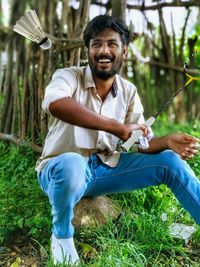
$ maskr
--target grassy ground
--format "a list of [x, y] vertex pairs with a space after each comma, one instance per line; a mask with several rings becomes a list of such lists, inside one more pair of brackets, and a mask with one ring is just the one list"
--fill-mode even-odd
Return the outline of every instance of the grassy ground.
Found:
[[[164, 186], [154, 187], [129, 193], [110, 196], [122, 207], [122, 212], [119, 218], [114, 221], [108, 221], [105, 225], [94, 228], [84, 228], [76, 230], [75, 242], [82, 260], [81, 266], [98, 267], [124, 267], [133, 266], [137, 267], [148, 266], [189, 266], [196, 267], [200, 266], [200, 229], [189, 216], [180, 206], [169, 190]], [[0, 205], [1, 209], [0, 218], [0, 266], [10, 266], [14, 267], [23, 266], [30, 266], [34, 267], [39, 266], [53, 266], [52, 262], [49, 256], [49, 240], [51, 224], [50, 210], [47, 199], [42, 193], [38, 185], [34, 169], [35, 161], [38, 155], [35, 154], [27, 148], [18, 148], [14, 146], [9, 146], [4, 143], [0, 143]], [[183, 240], [174, 238], [169, 235], [169, 227], [174, 221], [196, 226], [196, 230], [187, 246], [185, 244]], [[177, 125], [176, 130], [186, 131], [198, 136], [200, 131], [197, 124], [192, 126], [187, 125], [183, 126]], [[189, 163], [200, 178], [200, 157], [199, 155], [189, 162]], [[161, 134], [175, 130], [170, 127], [166, 128], [163, 123], [158, 121], [157, 128]], [[163, 213], [167, 214], [167, 220], [163, 221], [162, 216]]]

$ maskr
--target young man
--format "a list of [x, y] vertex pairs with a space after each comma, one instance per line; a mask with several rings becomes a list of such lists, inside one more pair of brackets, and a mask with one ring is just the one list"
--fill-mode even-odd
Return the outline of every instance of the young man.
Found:
[[[127, 27], [123, 22], [109, 16], [96, 16], [87, 26], [84, 33], [84, 40], [87, 50], [89, 63], [89, 67], [74, 67], [62, 69], [55, 72], [51, 81], [46, 89], [43, 105], [43, 109], [50, 114], [50, 122], [49, 131], [45, 141], [43, 153], [37, 163], [38, 180], [42, 189], [48, 197], [52, 208], [52, 254], [55, 263], [61, 263], [65, 260], [73, 264], [79, 261], [73, 240], [74, 229], [71, 223], [73, 216], [73, 209], [76, 203], [84, 196], [92, 197], [102, 195], [129, 191], [154, 185], [166, 184], [170, 188], [184, 208], [189, 212], [196, 222], [200, 225], [200, 182], [184, 160], [192, 157], [198, 151], [198, 139], [185, 134], [173, 134], [162, 137], [150, 139], [150, 129], [144, 125], [143, 109], [135, 86], [121, 77], [118, 73], [127, 53], [127, 46], [129, 42], [129, 32]], [[120, 152], [120, 140], [126, 141], [134, 130], [143, 130], [144, 138], [149, 138], [149, 147], [145, 150], [139, 144], [138, 152], [132, 153]]]

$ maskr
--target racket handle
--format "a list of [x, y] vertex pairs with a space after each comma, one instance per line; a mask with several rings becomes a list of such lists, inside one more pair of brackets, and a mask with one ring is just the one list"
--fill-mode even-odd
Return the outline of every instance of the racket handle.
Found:
[[150, 125], [151, 127], [154, 122], [155, 122], [156, 118], [153, 116], [150, 117], [146, 120], [144, 124], [150, 127]]
[[[134, 132], [133, 132], [130, 138], [125, 142], [121, 145], [121, 146], [124, 151], [128, 151], [133, 144], [138, 141], [139, 137], [143, 135], [143, 131], [139, 130], [138, 130]], [[155, 121], [155, 117], [153, 116], [152, 116], [146, 120], [144, 124], [150, 127]]]

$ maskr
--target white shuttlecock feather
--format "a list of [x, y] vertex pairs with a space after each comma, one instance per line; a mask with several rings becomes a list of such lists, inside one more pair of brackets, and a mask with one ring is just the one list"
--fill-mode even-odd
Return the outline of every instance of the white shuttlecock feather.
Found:
[[47, 37], [43, 30], [38, 17], [35, 10], [31, 10], [28, 12], [26, 12], [24, 16], [23, 16], [18, 20], [17, 21], [13, 28], [14, 31], [36, 43], [43, 49], [49, 49], [51, 46], [51, 40], [47, 38]]

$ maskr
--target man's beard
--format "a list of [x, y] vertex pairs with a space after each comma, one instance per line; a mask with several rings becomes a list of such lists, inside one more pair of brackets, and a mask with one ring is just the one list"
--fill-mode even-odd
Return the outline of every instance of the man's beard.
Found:
[[[96, 63], [95, 65], [96, 61], [96, 58], [95, 60], [95, 64], [89, 57], [89, 65], [91, 69], [93, 76], [95, 76], [100, 79], [102, 80], [106, 80], [112, 77], [116, 74], [118, 73], [121, 68], [122, 64], [122, 59], [120, 56], [117, 61], [114, 64], [110, 70], [103, 70], [98, 69], [98, 67]], [[102, 58], [106, 58], [105, 56], [103, 57], [102, 55]]]

